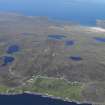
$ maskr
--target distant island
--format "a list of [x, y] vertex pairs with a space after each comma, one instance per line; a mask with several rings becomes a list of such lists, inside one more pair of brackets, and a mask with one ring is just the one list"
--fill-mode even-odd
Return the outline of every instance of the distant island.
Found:
[[69, 101], [73, 101], [81, 103], [85, 102], [94, 104], [95, 105], [105, 105], [105, 20], [97, 20], [97, 26], [95, 27], [83, 26], [76, 24], [65, 22], [55, 22], [50, 20], [46, 17], [23, 16], [23, 15], [11, 13], [0, 13], [0, 94], [17, 94], [26, 93], [41, 94], [45, 96], [55, 97], [58, 98]]

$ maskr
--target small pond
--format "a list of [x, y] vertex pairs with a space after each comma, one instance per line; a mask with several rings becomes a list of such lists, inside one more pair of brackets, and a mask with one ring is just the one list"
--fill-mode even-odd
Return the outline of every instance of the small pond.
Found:
[[35, 33], [30, 33], [24, 32], [26, 33], [20, 33], [23, 35], [30, 36], [31, 35], [35, 35]]
[[65, 43], [66, 46], [70, 46], [74, 45], [74, 40], [67, 40]]
[[7, 53], [11, 54], [19, 51], [19, 46], [17, 45], [12, 45], [8, 47], [7, 52]]
[[62, 40], [67, 36], [61, 35], [48, 35], [48, 39], [55, 40]]
[[74, 61], [79, 61], [84, 60], [79, 56], [71, 56], [68, 58]]
[[14, 57], [8, 56], [4, 56], [0, 58], [4, 61], [3, 62], [2, 66], [3, 66], [7, 65], [11, 63], [16, 59]]
[[94, 37], [95, 40], [99, 42], [105, 42], [105, 37]]

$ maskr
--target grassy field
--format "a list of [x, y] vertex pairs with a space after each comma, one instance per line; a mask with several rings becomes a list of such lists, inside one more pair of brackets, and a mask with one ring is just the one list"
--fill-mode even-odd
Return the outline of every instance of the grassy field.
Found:
[[81, 98], [81, 93], [83, 85], [79, 83], [71, 83], [65, 80], [61, 79], [47, 78], [42, 77], [38, 77], [34, 79], [30, 79], [32, 80], [28, 81], [28, 84], [22, 87], [12, 88], [11, 88], [4, 86], [0, 86], [0, 93], [8, 93], [12, 94], [17, 93], [21, 93], [26, 91], [40, 93], [44, 95], [48, 94], [49, 95], [62, 98], [65, 99], [78, 100], [78, 102]]
[[39, 77], [35, 79], [32, 79], [34, 80], [30, 82], [32, 82], [32, 85], [26, 89], [24, 87], [24, 89], [28, 91], [42, 93], [42, 94], [46, 94], [54, 96], [59, 97], [66, 99], [67, 98], [73, 100], [79, 100], [81, 99], [81, 95], [82, 87], [83, 85], [79, 83], [71, 83], [66, 81], [66, 80], [61, 79], [45, 78]]

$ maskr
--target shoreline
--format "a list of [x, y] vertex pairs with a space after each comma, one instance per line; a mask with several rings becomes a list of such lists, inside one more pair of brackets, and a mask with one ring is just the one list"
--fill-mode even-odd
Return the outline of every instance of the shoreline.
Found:
[[97, 103], [93, 103], [93, 104], [91, 102], [87, 102], [87, 101], [80, 102], [76, 100], [71, 100], [68, 98], [67, 100], [66, 98], [64, 99], [60, 97], [57, 97], [52, 95], [46, 94], [48, 93], [44, 94], [36, 92], [24, 91], [26, 92], [20, 93], [0, 93], [0, 95], [10, 96], [21, 95], [25, 94], [29, 95], [27, 94], [32, 95], [36, 95], [37, 97], [37, 95], [43, 98], [48, 98], [56, 100], [60, 100], [66, 102], [74, 103], [79, 104], [86, 104], [94, 105], [94, 104], [97, 105]]
[[97, 32], [101, 32], [105, 33], [105, 29], [100, 27], [89, 27], [90, 31]]
[[[67, 98], [63, 98], [59, 96], [57, 97], [58, 96], [49, 95], [51, 94], [37, 92], [25, 91], [24, 92], [20, 91], [22, 92], [17, 93], [19, 92], [15, 93], [17, 92], [11, 93], [7, 92], [9, 93], [0, 93], [0, 95], [5, 95], [10, 96], [21, 95], [25, 94], [34, 95], [38, 95], [42, 97], [46, 97], [52, 99], [59, 100], [67, 102], [79, 104], [79, 105], [82, 104], [96, 105], [102, 105], [104, 104], [94, 102], [84, 101], [70, 100], [70, 98], [66, 97]], [[71, 82], [64, 78], [56, 78], [50, 77], [50, 79], [61, 79], [62, 81], [62, 79], [69, 83], [71, 83]], [[38, 76], [35, 77], [35, 79], [40, 78], [45, 78], [49, 79], [49, 77], [43, 76], [38, 75]], [[81, 83], [76, 81], [75, 81], [74, 83]]]

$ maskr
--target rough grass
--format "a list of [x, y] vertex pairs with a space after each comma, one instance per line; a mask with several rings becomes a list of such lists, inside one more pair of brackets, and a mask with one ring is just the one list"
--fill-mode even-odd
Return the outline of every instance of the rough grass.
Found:
[[9, 94], [22, 93], [23, 91], [22, 87], [20, 88], [21, 87], [17, 88], [19, 87], [15, 88], [11, 88], [6, 86], [0, 85], [0, 94], [8, 94], [9, 92]]
[[27, 84], [26, 85], [22, 87], [12, 88], [4, 86], [0, 86], [0, 93], [11, 93], [9, 94], [21, 93], [27, 91], [31, 92], [40, 93], [44, 95], [48, 94], [49, 95], [56, 97], [59, 97], [63, 99], [77, 100], [75, 101], [79, 100], [77, 101], [81, 100], [81, 93], [83, 85], [79, 83], [71, 83], [65, 80], [61, 79], [47, 78], [42, 77], [39, 77], [35, 78], [34, 80], [34, 78], [27, 82], [29, 83]]
[[82, 87], [83, 85], [79, 83], [72, 83], [65, 81], [67, 80], [60, 79], [46, 78], [38, 78], [34, 80], [33, 79], [33, 83], [32, 87], [31, 87], [27, 89], [26, 90], [34, 92], [43, 93], [41, 94], [46, 94], [54, 96], [59, 97], [66, 99], [67, 98], [73, 100], [80, 100], [81, 98], [81, 93]]
[[6, 93], [8, 89], [6, 86], [0, 86], [0, 93]]

